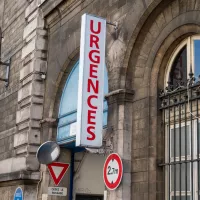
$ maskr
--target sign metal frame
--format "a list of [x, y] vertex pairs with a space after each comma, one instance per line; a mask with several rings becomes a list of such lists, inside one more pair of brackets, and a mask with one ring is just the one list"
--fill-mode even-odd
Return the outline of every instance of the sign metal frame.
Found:
[[[61, 181], [63, 178], [68, 169], [69, 169], [70, 165], [69, 163], [55, 162], [52, 163], [48, 165], [47, 164], [49, 172], [53, 180], [55, 185], [58, 186]], [[54, 171], [52, 167], [63, 167], [62, 171], [61, 171], [59, 176], [57, 178]]]
[[[123, 165], [122, 161], [120, 157], [117, 153], [113, 153], [109, 155], [106, 160], [104, 164], [103, 172], [103, 176], [104, 182], [106, 186], [109, 190], [114, 190], [118, 187], [121, 182], [123, 174]], [[119, 171], [118, 176], [115, 182], [114, 183], [110, 183], [107, 176], [108, 176], [107, 170], [108, 168], [108, 166], [111, 160], [113, 161], [114, 159], [117, 163], [119, 168]]]
[[104, 82], [105, 55], [106, 29], [106, 19], [87, 14], [82, 14], [81, 31], [81, 36], [79, 70], [78, 103], [77, 114], [77, 127], [76, 142], [76, 146], [91, 147], [98, 147], [102, 146], [102, 140], [103, 118]]

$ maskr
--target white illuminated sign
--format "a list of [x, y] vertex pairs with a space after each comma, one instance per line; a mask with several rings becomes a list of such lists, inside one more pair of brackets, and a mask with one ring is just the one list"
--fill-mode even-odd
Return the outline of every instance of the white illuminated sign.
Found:
[[103, 107], [104, 91], [103, 93], [104, 85], [104, 76], [105, 54], [106, 28], [106, 21], [105, 19], [86, 14], [82, 15], [81, 34], [80, 56], [79, 77], [78, 100], [77, 121], [77, 125], [76, 146], [81, 146], [98, 147], [102, 146]]

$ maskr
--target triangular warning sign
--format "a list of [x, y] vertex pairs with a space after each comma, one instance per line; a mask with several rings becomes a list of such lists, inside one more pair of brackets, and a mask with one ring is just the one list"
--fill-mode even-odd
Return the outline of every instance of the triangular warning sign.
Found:
[[67, 163], [54, 162], [48, 165], [48, 167], [49, 171], [56, 186], [59, 184], [62, 179], [64, 175], [68, 169], [70, 165]]

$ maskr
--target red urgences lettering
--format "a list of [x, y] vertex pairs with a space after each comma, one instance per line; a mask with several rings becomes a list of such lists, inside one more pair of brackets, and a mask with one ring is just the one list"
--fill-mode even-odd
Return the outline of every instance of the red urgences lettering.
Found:
[[[98, 107], [94, 102], [98, 99], [99, 89], [98, 70], [98, 64], [100, 64], [100, 56], [99, 39], [100, 41], [99, 35], [101, 32], [101, 22], [97, 23], [92, 20], [90, 22], [90, 46], [91, 50], [89, 52], [88, 56], [90, 61], [89, 70], [89, 77], [87, 81], [87, 92], [89, 93], [87, 101], [88, 107], [89, 107], [87, 113], [87, 125], [88, 123], [87, 131], [88, 135], [87, 140], [95, 140], [96, 137], [95, 132], [96, 118], [96, 114]], [[94, 25], [95, 22], [96, 24]]]

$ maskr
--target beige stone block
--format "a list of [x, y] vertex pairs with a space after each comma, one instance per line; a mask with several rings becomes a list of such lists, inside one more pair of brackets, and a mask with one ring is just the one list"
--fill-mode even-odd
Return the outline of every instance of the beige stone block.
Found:
[[37, 29], [37, 34], [42, 36], [46, 36], [48, 34], [47, 30], [41, 29]]
[[27, 21], [28, 23], [33, 20], [33, 19], [37, 17], [38, 13], [39, 15], [38, 9], [36, 10], [28, 16]]
[[37, 28], [42, 29], [45, 27], [45, 23], [44, 20], [41, 15], [38, 15], [37, 20], [38, 20], [37, 24]]
[[40, 143], [40, 131], [35, 129], [30, 129], [30, 131], [28, 133], [28, 142], [29, 144], [33, 144], [36, 145], [34, 144], [39, 145]]
[[22, 84], [23, 86], [27, 84], [33, 80], [34, 78], [34, 74], [31, 74], [31, 75], [27, 77], [27, 78], [22, 81]]
[[35, 59], [34, 62], [34, 70], [40, 72], [46, 72], [47, 68], [47, 62], [43, 60], [39, 59]]
[[18, 147], [15, 152], [16, 152], [17, 155], [27, 153], [27, 146], [21, 146], [23, 147]]
[[[14, 136], [14, 148], [18, 148], [18, 147], [26, 144], [30, 144], [39, 145], [40, 143], [40, 131], [35, 129], [29, 129], [29, 130], [19, 133], [15, 135]], [[23, 149], [19, 150], [18, 151], [18, 152], [23, 151]]]
[[25, 65], [20, 71], [20, 81], [33, 72], [34, 68], [34, 61], [29, 62], [27, 65]]
[[135, 172], [142, 172], [147, 171], [148, 167], [148, 159], [144, 158], [140, 159], [134, 159], [133, 162], [132, 171]]
[[39, 97], [32, 96], [31, 101], [33, 104], [43, 104], [44, 103], [44, 99], [40, 97], [42, 96], [44, 95], [42, 95]]
[[17, 124], [26, 120], [30, 118], [30, 107], [26, 107], [22, 109], [18, 111], [17, 110], [16, 121]]
[[132, 181], [133, 183], [137, 182], [141, 182], [148, 181], [148, 172], [139, 172], [135, 173], [132, 173]]
[[32, 153], [36, 153], [38, 149], [38, 146], [28, 145], [27, 148], [28, 152]]
[[24, 39], [32, 32], [37, 28], [37, 23], [38, 21], [36, 17], [35, 19], [30, 22], [24, 29], [23, 38]]
[[31, 119], [42, 119], [43, 111], [43, 106], [41, 105], [37, 105], [33, 104], [31, 107], [30, 112], [31, 114], [30, 115]]
[[26, 130], [25, 132], [19, 133], [14, 135], [14, 146], [15, 148], [21, 145], [29, 143], [28, 142], [28, 135]]
[[25, 122], [21, 124], [18, 124], [18, 131], [20, 131], [24, 129], [27, 129], [29, 126], [29, 122]]
[[28, 83], [30, 84], [27, 84], [18, 91], [18, 102], [20, 102], [24, 99], [31, 95], [32, 93], [33, 84], [32, 83]]
[[4, 174], [18, 171], [25, 170], [26, 170], [26, 158], [24, 157], [18, 157], [16, 158], [11, 158], [4, 160], [0, 161], [0, 174]]
[[36, 33], [36, 28], [31, 34], [26, 37], [25, 42], [27, 43], [36, 36], [37, 32]]
[[27, 45], [23, 47], [22, 52], [22, 60], [24, 58], [29, 54], [35, 50], [36, 44], [36, 37], [30, 41]]
[[44, 38], [40, 36], [37, 36], [36, 47], [37, 50], [47, 50], [47, 40]]
[[18, 103], [20, 104], [18, 104], [20, 108], [22, 108], [28, 106], [29, 103], [30, 105], [31, 101], [31, 96], [30, 95], [26, 98], [25, 98], [20, 102]]
[[28, 76], [32, 73], [34, 72], [32, 71], [42, 72], [46, 72], [47, 66], [47, 62], [43, 60], [39, 59], [33, 59], [33, 60], [23, 67], [20, 71], [20, 81], [22, 80]]
[[42, 194], [42, 200], [48, 200], [48, 194]]
[[39, 163], [35, 155], [34, 155], [27, 157], [26, 162], [26, 170], [27, 170], [30, 171], [28, 170], [35, 171], [39, 169]]
[[31, 14], [32, 13], [38, 8], [38, 1], [41, 1], [39, 0], [35, 0], [26, 8], [25, 13], [25, 18], [28, 18]]
[[44, 84], [41, 82], [34, 81], [32, 84], [32, 88], [33, 88], [32, 94], [39, 96], [44, 96]]
[[32, 120], [31, 120], [29, 125], [30, 125], [31, 128], [40, 128], [41, 126], [40, 121]]
[[38, 5], [38, 6], [42, 5], [45, 1], [48, 1], [46, 0], [39, 0]]

